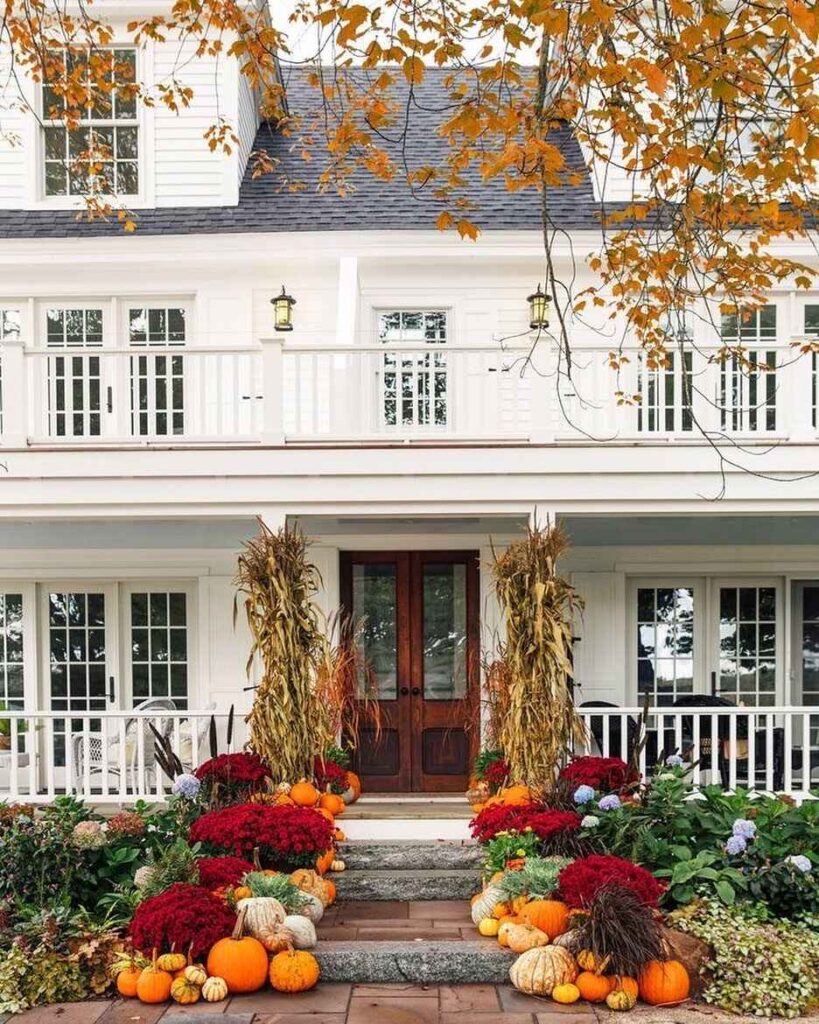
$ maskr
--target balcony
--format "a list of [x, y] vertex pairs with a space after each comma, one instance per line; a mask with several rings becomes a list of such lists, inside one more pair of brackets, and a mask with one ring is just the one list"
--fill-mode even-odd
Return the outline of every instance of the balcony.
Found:
[[[220, 741], [220, 752], [241, 749], [246, 739], [244, 722], [237, 718], [231, 744], [225, 745], [228, 711], [161, 710], [82, 713], [66, 718], [65, 713], [2, 711], [2, 719], [9, 724], [0, 751], [0, 800], [44, 803], [68, 791], [93, 804], [132, 803], [138, 800], [161, 802], [167, 799], [170, 784], [157, 765], [151, 724], [170, 744], [187, 770], [210, 757], [208, 736], [213, 718]], [[819, 707], [779, 707], [760, 709], [742, 707], [650, 709], [646, 718], [646, 742], [637, 755], [642, 775], [673, 754], [679, 754], [691, 765], [694, 787], [715, 783], [730, 791], [743, 787], [758, 792], [784, 792], [799, 800], [810, 798], [819, 784]], [[641, 708], [580, 708], [589, 740], [575, 751], [630, 759], [636, 750]]]
[[204, 444], [475, 443], [703, 443], [703, 433], [714, 442], [762, 443], [816, 440], [819, 377], [815, 355], [794, 361], [792, 348], [774, 342], [748, 352], [758, 369], [748, 372], [731, 363], [718, 364], [711, 349], [690, 353], [663, 369], [648, 369], [640, 352], [630, 352], [617, 373], [609, 367], [609, 348], [581, 343], [574, 351], [572, 376], [545, 342], [528, 361], [529, 346], [368, 344], [352, 345], [292, 343], [266, 339], [251, 347], [160, 346], [134, 347], [35, 348], [10, 340], [0, 347], [1, 396], [0, 440], [4, 446], [192, 446]]

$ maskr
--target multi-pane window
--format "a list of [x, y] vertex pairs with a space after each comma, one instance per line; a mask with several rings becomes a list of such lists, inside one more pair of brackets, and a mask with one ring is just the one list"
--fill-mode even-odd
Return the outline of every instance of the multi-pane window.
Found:
[[23, 644], [23, 594], [11, 592], [0, 592], [0, 710], [22, 710], [24, 706]]
[[[819, 423], [819, 360], [815, 351], [811, 356], [811, 371], [812, 425], [815, 429]], [[804, 309], [804, 334], [819, 338], [819, 304], [807, 304]]]
[[[101, 362], [99, 355], [83, 354], [51, 355], [48, 362], [48, 397], [49, 433], [53, 436], [97, 436], [101, 434], [102, 397]], [[49, 350], [87, 349], [100, 348], [103, 343], [103, 310], [98, 308], [51, 308], [46, 312], [46, 345]]]
[[[53, 56], [58, 68], [42, 86], [43, 145], [44, 153], [44, 190], [46, 196], [67, 196], [89, 194], [136, 195], [139, 190], [138, 159], [138, 131], [136, 89], [136, 53], [135, 49], [116, 48], [88, 50], [68, 50]], [[66, 106], [61, 89], [82, 87], [89, 97], [76, 126], [69, 127], [65, 122]]]
[[19, 340], [21, 333], [21, 313], [19, 309], [0, 307], [0, 434], [3, 429], [3, 389], [2, 366], [2, 345], [4, 341]]
[[638, 432], [643, 433], [654, 433], [682, 431], [691, 431], [693, 427], [691, 400], [693, 384], [692, 371], [692, 351], [680, 353], [669, 352], [664, 366], [648, 367], [643, 352], [639, 357], [638, 384], [639, 404], [637, 408], [638, 418]]
[[737, 353], [730, 356], [720, 365], [719, 393], [718, 400], [721, 418], [721, 429], [727, 431], [772, 431], [776, 429], [776, 351], [766, 346], [775, 344], [777, 335], [777, 307], [769, 304], [760, 309], [723, 315], [721, 326], [721, 341], [723, 345], [742, 350], [742, 354]]
[[[384, 355], [382, 363], [381, 406], [384, 426], [444, 426], [448, 423], [447, 359], [444, 347], [447, 341], [447, 315], [445, 310], [393, 310], [382, 312], [379, 317], [379, 341], [386, 345], [400, 346], [404, 351], [398, 350]], [[408, 349], [407, 346], [417, 346], [416, 350]]]
[[680, 695], [693, 693], [694, 671], [694, 589], [690, 587], [638, 587], [637, 592], [637, 669], [638, 691], [641, 702], [648, 696], [652, 705], [669, 707]]
[[[156, 354], [131, 356], [131, 410], [132, 432], [136, 436], [157, 435], [179, 435], [184, 433], [184, 361], [182, 355]], [[130, 309], [128, 317], [129, 347], [168, 347], [184, 346], [186, 338], [186, 323], [185, 310], [177, 307], [144, 307]]]
[[802, 687], [801, 702], [806, 705], [819, 705], [819, 584], [805, 584], [802, 591], [802, 624], [801, 628], [802, 650]]
[[172, 592], [150, 590], [131, 593], [131, 646], [132, 698], [135, 706], [148, 699], [171, 699], [177, 708], [185, 709], [188, 702], [188, 664], [187, 597], [185, 592]]
[[777, 624], [776, 607], [776, 589], [771, 586], [724, 586], [719, 588], [720, 643], [719, 694], [733, 703], [749, 706], [775, 705]]

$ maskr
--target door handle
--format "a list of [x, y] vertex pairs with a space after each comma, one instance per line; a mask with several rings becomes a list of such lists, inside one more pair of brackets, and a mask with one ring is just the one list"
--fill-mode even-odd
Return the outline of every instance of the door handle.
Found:
[[412, 695], [417, 696], [421, 695], [421, 691], [420, 687], [416, 686], [412, 688]]
[[402, 686], [400, 689], [400, 695], [405, 696], [409, 695], [409, 688], [406, 686]]
[[112, 674], [109, 678], [109, 689], [108, 696], [109, 702], [114, 703], [115, 699], [115, 680]]
[[107, 411], [109, 414], [113, 412], [113, 389], [110, 385], [107, 388]]

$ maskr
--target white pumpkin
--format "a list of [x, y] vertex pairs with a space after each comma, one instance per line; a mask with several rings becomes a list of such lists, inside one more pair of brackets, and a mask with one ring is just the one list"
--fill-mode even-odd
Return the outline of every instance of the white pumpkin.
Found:
[[482, 892], [472, 905], [471, 915], [473, 923], [477, 925], [482, 920], [491, 916], [495, 907], [504, 900], [504, 895], [500, 887], [489, 884]]
[[343, 800], [345, 804], [350, 804], [355, 802], [355, 791], [352, 786], [347, 789], [341, 795]]
[[244, 926], [246, 933], [257, 939], [262, 931], [272, 929], [281, 924], [286, 916], [286, 911], [281, 902], [272, 897], [248, 897], [238, 901], [236, 905], [238, 913], [245, 911]]
[[322, 902], [318, 897], [311, 893], [302, 892], [302, 895], [306, 901], [302, 907], [297, 911], [297, 914], [310, 920], [314, 925], [320, 922], [324, 913], [324, 906]]
[[283, 928], [292, 935], [293, 946], [297, 949], [311, 949], [316, 945], [317, 941], [316, 927], [310, 919], [301, 915], [288, 915], [283, 921]]
[[578, 973], [578, 966], [572, 955], [564, 948], [552, 945], [534, 947], [521, 954], [510, 969], [510, 979], [514, 987], [525, 994], [545, 997], [551, 995], [552, 990], [557, 986], [575, 981]]

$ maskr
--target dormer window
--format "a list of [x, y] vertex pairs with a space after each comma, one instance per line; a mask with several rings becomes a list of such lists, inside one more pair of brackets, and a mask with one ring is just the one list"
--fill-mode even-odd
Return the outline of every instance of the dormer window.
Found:
[[[43, 148], [44, 160], [44, 193], [46, 197], [97, 195], [136, 195], [139, 191], [138, 153], [139, 149], [137, 106], [134, 84], [136, 80], [136, 53], [134, 49], [116, 48], [90, 51], [67, 50], [57, 59], [58, 71], [42, 88]], [[87, 85], [88, 101], [77, 124], [66, 124], [64, 91], [78, 83]], [[100, 78], [110, 83], [110, 90], [99, 89]], [[92, 80], [98, 83], [92, 91]]]

